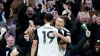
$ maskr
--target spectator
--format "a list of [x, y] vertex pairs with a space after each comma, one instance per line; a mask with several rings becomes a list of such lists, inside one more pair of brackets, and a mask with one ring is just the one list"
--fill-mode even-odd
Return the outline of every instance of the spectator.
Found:
[[9, 16], [10, 8], [11, 3], [12, 5], [13, 0], [7, 1], [9, 0], [4, 0], [6, 1], [0, 1], [0, 21], [4, 21], [6, 23], [7, 20]]
[[88, 50], [89, 50], [89, 46], [90, 44], [88, 39], [87, 41], [84, 45], [82, 49], [80, 51], [81, 56], [85, 56]]
[[0, 24], [0, 48], [4, 47], [6, 45], [5, 42], [5, 37], [4, 39], [5, 35], [6, 31], [7, 33], [7, 24], [5, 22], [1, 21]]
[[12, 8], [10, 8], [9, 20], [8, 18], [7, 23], [7, 27], [9, 30], [16, 31], [16, 23], [17, 25], [14, 13]]
[[[22, 12], [23, 11], [19, 12], [20, 14], [19, 14], [19, 26], [20, 26], [20, 33], [24, 33], [26, 29], [28, 28], [29, 25], [29, 20], [32, 20], [34, 22], [34, 20], [36, 16], [35, 16], [35, 14], [34, 14], [34, 9], [32, 7], [27, 7], [26, 13], [25, 12]], [[22, 12], [22, 13], [21, 13]]]
[[100, 6], [100, 0], [93, 0], [93, 3], [94, 7], [96, 10], [100, 10], [99, 4]]
[[[77, 44], [83, 35], [84, 36], [85, 36], [84, 32], [85, 32], [82, 28], [81, 26], [84, 22], [89, 29], [90, 27], [90, 21], [89, 23], [90, 17], [89, 12], [85, 11], [81, 10], [83, 11], [79, 11], [77, 16], [77, 20], [76, 18], [77, 22], [75, 24], [77, 25], [73, 27], [75, 27], [72, 33], [72, 42], [73, 44]], [[74, 40], [74, 36], [77, 36], [76, 40], [75, 38]], [[83, 0], [83, 1], [84, 1], [85, 0]], [[81, 9], [82, 9], [82, 8], [81, 7]], [[79, 34], [76, 34], [77, 33]]]
[[9, 34], [5, 37], [6, 39], [6, 44], [5, 42], [6, 46], [1, 49], [1, 56], [8, 56], [9, 51], [11, 47], [11, 46], [15, 45], [15, 38], [13, 34], [7, 33]]
[[86, 56], [99, 56], [100, 54], [100, 40], [97, 40], [94, 46], [95, 48], [91, 50], [89, 50], [86, 54]]
[[15, 45], [13, 45], [10, 49], [9, 54], [8, 52], [8, 56], [24, 56], [24, 54], [19, 46]]
[[95, 10], [93, 7], [92, 0], [86, 0], [85, 3], [85, 10], [87, 11], [91, 10], [91, 11]]
[[[36, 17], [34, 9], [31, 7], [30, 6], [28, 7], [24, 4], [22, 4], [21, 10], [19, 12], [18, 19], [19, 23], [18, 23], [16, 32], [17, 36], [16, 34], [17, 38], [16, 39], [16, 44], [18, 44], [22, 49], [24, 47], [25, 48], [24, 51], [24, 53], [28, 52], [29, 49], [30, 51], [30, 44], [31, 42], [30, 41], [26, 41], [26, 39], [24, 39], [24, 32], [26, 35], [25, 31], [27, 31], [27, 29], [31, 26], [35, 24], [34, 21], [35, 22], [34, 20]], [[35, 29], [32, 29], [32, 26], [30, 31], [33, 31]], [[34, 22], [33, 23], [30, 24], [30, 21]], [[28, 44], [29, 45], [24, 45], [24, 44]], [[22, 41], [21, 43], [19, 42]], [[27, 48], [27, 51], [25, 51], [26, 50]], [[34, 28], [34, 27], [33, 26], [33, 28]]]
[[0, 21], [2, 21], [6, 22], [6, 20], [4, 14], [4, 6], [3, 2], [0, 2]]
[[47, 4], [47, 9], [46, 7], [47, 11], [46, 9], [47, 12], [51, 12], [54, 8], [53, 4], [54, 6], [53, 0], [49, 1], [51, 0], [48, 0], [46, 6]]
[[[85, 37], [82, 39], [74, 46], [71, 44], [68, 45], [66, 51], [65, 56], [69, 56], [78, 55], [80, 55], [76, 53], [81, 50], [79, 49], [82, 48], [86, 41], [87, 41]], [[86, 31], [85, 35], [86, 33], [86, 37], [90, 37], [90, 32]]]
[[94, 48], [94, 43], [95, 45], [96, 40], [100, 39], [99, 36], [100, 38], [100, 16], [99, 13], [97, 17], [96, 15], [95, 22], [96, 23], [92, 23], [91, 28], [91, 32], [90, 45], [90, 49], [93, 48]]

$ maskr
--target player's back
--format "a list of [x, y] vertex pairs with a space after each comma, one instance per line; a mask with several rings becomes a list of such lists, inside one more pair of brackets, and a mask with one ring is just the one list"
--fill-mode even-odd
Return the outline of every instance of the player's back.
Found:
[[59, 54], [59, 49], [57, 39], [57, 37], [54, 37], [52, 32], [56, 31], [57, 33], [58, 31], [59, 30], [54, 27], [49, 25], [50, 24], [45, 24], [45, 25], [37, 29], [37, 33], [39, 41], [38, 48], [38, 52], [37, 56], [58, 56]]

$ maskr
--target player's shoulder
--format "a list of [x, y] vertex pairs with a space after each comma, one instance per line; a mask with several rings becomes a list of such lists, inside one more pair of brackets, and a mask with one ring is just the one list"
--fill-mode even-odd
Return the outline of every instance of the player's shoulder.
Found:
[[51, 26], [53, 29], [58, 30], [56, 27], [52, 26]]
[[[48, 26], [43, 25], [44, 26], [40, 26], [40, 27], [36, 29], [38, 30], [42, 30], [46, 27]], [[59, 30], [55, 27], [50, 25], [49, 27], [53, 29], [54, 30]]]
[[37, 30], [42, 29], [44, 25], [39, 27], [38, 26]]
[[62, 29], [65, 30], [63, 31], [70, 32], [68, 29], [64, 28]]
[[50, 27], [57, 29], [56, 27], [52, 26]]

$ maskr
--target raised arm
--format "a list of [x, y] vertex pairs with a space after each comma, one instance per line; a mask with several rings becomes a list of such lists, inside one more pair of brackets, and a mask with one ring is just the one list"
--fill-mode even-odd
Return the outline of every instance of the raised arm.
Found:
[[91, 33], [91, 32], [87, 30], [85, 33], [86, 35], [86, 37], [84, 37], [74, 46], [71, 50], [73, 53], [76, 52], [81, 49], [86, 42], [89, 37], [90, 37]]

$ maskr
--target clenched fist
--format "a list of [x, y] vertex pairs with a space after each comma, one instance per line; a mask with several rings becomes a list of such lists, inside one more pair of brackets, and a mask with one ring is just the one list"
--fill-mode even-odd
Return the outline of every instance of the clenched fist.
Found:
[[86, 32], [86, 37], [90, 37], [91, 33], [92, 32], [88, 30], [84, 31]]

